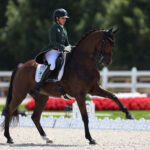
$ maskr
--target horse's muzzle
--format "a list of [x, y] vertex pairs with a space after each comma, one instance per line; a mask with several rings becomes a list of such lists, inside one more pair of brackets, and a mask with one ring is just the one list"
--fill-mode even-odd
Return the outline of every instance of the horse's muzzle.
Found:
[[111, 64], [112, 62], [112, 60], [110, 59], [103, 58], [102, 60], [102, 64], [105, 66], [107, 66]]

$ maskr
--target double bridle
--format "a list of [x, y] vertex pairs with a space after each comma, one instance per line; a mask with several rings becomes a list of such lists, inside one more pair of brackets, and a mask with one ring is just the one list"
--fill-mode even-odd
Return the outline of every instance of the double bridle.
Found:
[[108, 35], [106, 33], [108, 32], [104, 31], [104, 33], [102, 43], [101, 50], [99, 54], [98, 52], [98, 57], [100, 58], [99, 61], [100, 64], [105, 56], [105, 55], [109, 55], [113, 52], [105, 52], [106, 46], [106, 40], [108, 40], [112, 46], [114, 46], [114, 42], [112, 38]]

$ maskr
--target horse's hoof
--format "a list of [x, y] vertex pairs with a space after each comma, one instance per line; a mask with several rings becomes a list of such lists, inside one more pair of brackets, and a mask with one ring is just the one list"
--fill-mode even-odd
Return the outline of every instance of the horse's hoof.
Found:
[[94, 145], [96, 145], [97, 144], [95, 140], [92, 139], [89, 143], [89, 144]]
[[51, 140], [47, 140], [46, 143], [48, 144], [52, 144], [54, 142]]
[[133, 115], [129, 113], [129, 114], [126, 115], [126, 119], [133, 119], [131, 120], [135, 119]]
[[14, 143], [12, 139], [8, 139], [7, 142], [7, 143], [12, 144]]

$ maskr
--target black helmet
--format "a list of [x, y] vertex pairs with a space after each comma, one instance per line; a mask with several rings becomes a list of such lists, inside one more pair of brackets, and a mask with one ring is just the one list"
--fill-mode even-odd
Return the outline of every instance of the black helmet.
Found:
[[58, 9], [56, 9], [53, 14], [54, 21], [55, 19], [56, 21], [56, 17], [62, 17], [69, 18], [68, 14], [66, 10], [62, 8]]

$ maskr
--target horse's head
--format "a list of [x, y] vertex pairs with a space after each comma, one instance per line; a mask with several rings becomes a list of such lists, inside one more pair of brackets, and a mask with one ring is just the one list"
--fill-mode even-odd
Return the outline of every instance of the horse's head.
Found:
[[[111, 28], [110, 30], [95, 30], [91, 31], [84, 36], [77, 44], [75, 49], [72, 52], [72, 56], [74, 52], [75, 54], [76, 52], [76, 56], [82, 58], [80, 57], [85, 57], [85, 53], [87, 59], [92, 58], [96, 56], [98, 56], [98, 64], [99, 62], [106, 66], [110, 64], [112, 61], [112, 47], [114, 46], [114, 42], [113, 38], [114, 34], [119, 30], [117, 29], [114, 31], [113, 32]], [[85, 60], [85, 58], [83, 59], [78, 59], [81, 61]], [[87, 56], [88, 54], [89, 56], [88, 58]]]
[[113, 32], [111, 28], [110, 30], [102, 30], [102, 33], [100, 30], [102, 37], [98, 42], [98, 44], [96, 46], [96, 50], [100, 55], [101, 63], [105, 66], [109, 66], [107, 65], [111, 64], [112, 60], [112, 47], [114, 46], [114, 42], [113, 38], [114, 34], [119, 30], [117, 29], [114, 31]]

